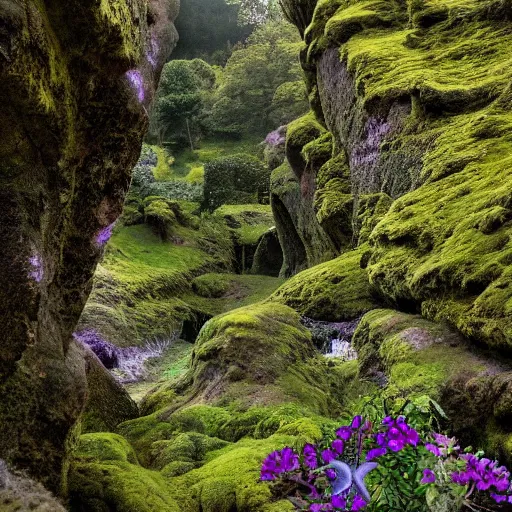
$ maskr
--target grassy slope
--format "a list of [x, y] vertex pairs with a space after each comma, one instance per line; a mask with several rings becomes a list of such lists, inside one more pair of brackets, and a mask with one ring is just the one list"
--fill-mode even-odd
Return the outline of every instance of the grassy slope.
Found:
[[180, 180], [185, 180], [191, 182], [196, 181], [202, 183], [202, 173], [204, 173], [204, 164], [214, 159], [224, 156], [240, 153], [247, 153], [257, 155], [261, 152], [260, 147], [261, 140], [258, 138], [247, 138], [240, 141], [218, 140], [205, 140], [201, 142], [199, 147], [193, 151], [188, 148], [177, 152], [170, 151], [155, 147], [159, 158], [154, 174], [157, 181]]

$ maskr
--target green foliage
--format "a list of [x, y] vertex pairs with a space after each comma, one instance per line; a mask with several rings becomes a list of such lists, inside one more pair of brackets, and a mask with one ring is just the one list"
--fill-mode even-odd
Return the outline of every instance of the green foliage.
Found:
[[213, 211], [220, 206], [227, 203], [235, 204], [256, 202], [258, 191], [268, 187], [269, 173], [261, 161], [251, 155], [241, 154], [211, 160], [205, 165], [204, 186], [204, 194], [202, 208], [209, 211]]
[[192, 138], [200, 135], [200, 119], [208, 97], [215, 87], [216, 77], [214, 70], [205, 62], [199, 59], [189, 60], [173, 60], [166, 64], [163, 70], [153, 115], [152, 129], [153, 135], [161, 138], [162, 134], [180, 145], [192, 144]]
[[366, 270], [361, 268], [360, 261], [367, 247], [363, 246], [356, 250], [348, 252], [332, 260], [313, 267], [302, 272], [293, 277], [274, 293], [269, 300], [285, 304], [293, 308], [305, 316], [321, 320], [339, 321], [344, 320], [351, 320], [376, 307], [378, 303], [371, 293]]
[[[294, 112], [307, 110], [300, 84], [302, 76], [297, 56], [300, 45], [298, 34], [292, 26], [283, 22], [268, 22], [255, 30], [245, 45], [235, 50], [226, 65], [216, 96], [209, 121], [212, 131], [240, 135], [249, 132], [263, 136], [272, 129], [289, 120], [290, 113], [285, 108], [290, 107]], [[298, 104], [293, 103], [297, 97], [302, 98]], [[295, 84], [287, 87], [282, 84]]]

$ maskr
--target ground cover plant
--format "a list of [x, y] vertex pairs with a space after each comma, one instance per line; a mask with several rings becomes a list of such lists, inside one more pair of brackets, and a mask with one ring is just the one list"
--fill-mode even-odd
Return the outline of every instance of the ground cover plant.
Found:
[[502, 504], [512, 504], [512, 484], [509, 470], [497, 461], [486, 458], [483, 451], [473, 452], [471, 447], [462, 450], [455, 438], [436, 432], [428, 432], [429, 425], [421, 421], [417, 414], [412, 414], [412, 422], [402, 415], [385, 417], [379, 422], [364, 419], [361, 415], [354, 416], [349, 424], [342, 426], [316, 444], [308, 443], [300, 447], [285, 447], [269, 454], [262, 463], [260, 480], [275, 482], [274, 491], [277, 495], [286, 495], [298, 510], [314, 512], [329, 511], [352, 511], [365, 510], [374, 512], [403, 510], [423, 512], [469, 510], [500, 510]]

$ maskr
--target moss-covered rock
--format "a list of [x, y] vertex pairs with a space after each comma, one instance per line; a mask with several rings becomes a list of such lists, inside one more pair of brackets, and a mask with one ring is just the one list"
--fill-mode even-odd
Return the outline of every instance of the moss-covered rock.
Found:
[[283, 254], [276, 228], [272, 226], [260, 239], [255, 253], [251, 270], [252, 274], [278, 277], [281, 271], [283, 264]]
[[26, 511], [43, 512], [65, 512], [66, 510], [61, 502], [59, 501], [41, 485], [23, 475], [11, 472], [4, 461], [0, 460], [0, 509], [4, 512], [22, 512]]
[[283, 252], [283, 266], [281, 270], [281, 276], [288, 277], [303, 269], [334, 257], [337, 253], [333, 243], [319, 224], [313, 207], [314, 183], [314, 174], [307, 172], [303, 173], [300, 183], [287, 161], [273, 171], [271, 177], [271, 204], [279, 239]]
[[81, 412], [86, 398], [85, 364], [71, 344], [72, 334], [91, 288], [91, 278], [113, 224], [120, 213], [147, 124], [147, 108], [154, 94], [161, 68], [177, 38], [172, 21], [177, 14], [178, 1], [65, 1], [47, 2], [23, 0], [1, 3], [2, 49], [0, 72], [3, 100], [10, 107], [0, 112], [0, 173], [2, 182], [0, 200], [2, 250], [0, 256], [0, 306], [2, 346], [0, 360], [0, 456], [43, 481], [53, 490], [59, 489], [65, 463], [69, 434]]
[[361, 261], [367, 250], [368, 246], [364, 245], [357, 249], [346, 253], [332, 260], [313, 267], [294, 276], [278, 289], [269, 299], [269, 304], [278, 303], [286, 304], [305, 316], [320, 320], [336, 321], [351, 320], [378, 306], [378, 301], [372, 294], [366, 270], [362, 268]]
[[401, 401], [427, 396], [439, 402], [447, 415], [450, 429], [466, 443], [478, 448], [490, 449], [492, 454], [510, 459], [511, 453], [505, 449], [510, 430], [510, 418], [512, 390], [510, 366], [507, 362], [497, 362], [491, 354], [476, 352], [457, 331], [444, 324], [435, 323], [416, 315], [381, 309], [368, 312], [360, 322], [353, 339], [353, 343], [359, 355], [358, 361], [362, 374], [378, 380], [383, 387], [380, 393], [385, 397]]
[[87, 400], [84, 412], [81, 417], [81, 426], [82, 432], [114, 431], [119, 423], [132, 419], [138, 416], [139, 411], [137, 406], [120, 383], [114, 378], [90, 349], [86, 347], [82, 347], [86, 364], [87, 388]]
[[[308, 331], [300, 325], [298, 315], [288, 307], [272, 303], [262, 303], [230, 312], [212, 319], [201, 330], [193, 351], [190, 371], [173, 387], [186, 401], [197, 400], [201, 396], [211, 402], [229, 403], [233, 401], [249, 405], [261, 402], [260, 393], [264, 393], [266, 403], [279, 403], [293, 401], [307, 405], [311, 410], [328, 414], [333, 403], [329, 388], [330, 377], [326, 364], [317, 355]], [[250, 350], [250, 357], [245, 356]]]
[[[507, 180], [510, 154], [510, 73], [500, 71], [508, 66], [510, 39], [507, 10], [502, 3], [487, 0], [480, 2], [350, 2], [323, 0], [319, 1], [304, 38], [307, 47], [301, 54], [301, 60], [317, 112], [333, 136], [335, 153], [346, 154], [350, 173], [350, 190], [343, 191], [340, 183], [317, 185], [318, 210], [323, 228], [330, 232], [329, 219], [334, 218], [346, 226], [350, 193], [354, 199], [352, 222], [355, 243], [369, 240], [374, 249], [368, 267], [370, 280], [382, 296], [409, 310], [415, 308], [431, 319], [449, 321], [465, 336], [508, 351], [510, 347], [509, 245], [510, 217]], [[301, 29], [304, 22], [292, 17]]]

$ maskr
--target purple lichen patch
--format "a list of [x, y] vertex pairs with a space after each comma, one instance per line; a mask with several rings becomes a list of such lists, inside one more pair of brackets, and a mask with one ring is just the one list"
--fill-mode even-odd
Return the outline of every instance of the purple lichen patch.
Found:
[[351, 168], [369, 165], [371, 166], [377, 163], [380, 152], [380, 146], [384, 138], [389, 132], [391, 128], [390, 124], [381, 119], [370, 117], [366, 123], [365, 128], [365, 137], [362, 142], [357, 145], [352, 152], [350, 160], [350, 164]]
[[275, 147], [284, 144], [286, 140], [285, 136], [286, 132], [286, 126], [281, 126], [277, 130], [270, 132], [266, 137], [265, 144]]
[[38, 253], [29, 258], [29, 262], [32, 267], [28, 275], [38, 283], [42, 281], [44, 276], [43, 263], [41, 256]]
[[126, 72], [126, 76], [131, 86], [136, 93], [139, 102], [143, 104], [145, 97], [144, 80], [140, 71], [138, 70], [131, 70]]
[[112, 235], [113, 229], [115, 225], [115, 223], [113, 223], [108, 226], [100, 230], [100, 231], [96, 236], [96, 241], [97, 245], [102, 246], [104, 246], [110, 239]]
[[147, 59], [150, 64], [154, 69], [157, 65], [157, 58], [159, 51], [159, 45], [154, 35], [151, 37], [150, 48], [146, 54]]

